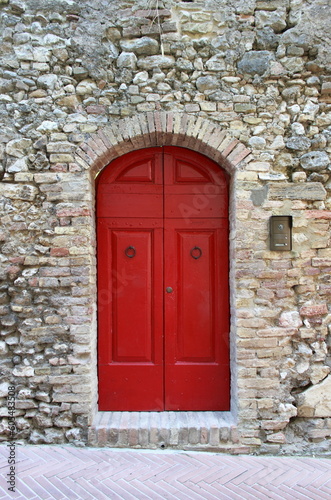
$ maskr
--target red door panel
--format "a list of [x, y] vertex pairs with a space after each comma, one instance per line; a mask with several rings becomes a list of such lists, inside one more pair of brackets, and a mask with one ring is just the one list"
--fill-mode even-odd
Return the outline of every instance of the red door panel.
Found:
[[100, 396], [100, 409], [120, 410], [127, 405], [133, 410], [143, 410], [147, 404], [153, 410], [163, 409], [163, 338], [159, 334], [163, 329], [163, 297], [161, 288], [163, 276], [162, 243], [163, 238], [162, 221], [153, 220], [153, 228], [144, 226], [136, 219], [124, 219], [131, 229], [113, 228], [111, 219], [100, 219], [98, 225], [98, 248], [99, 258], [104, 264], [98, 266], [98, 285], [99, 302], [98, 307], [99, 331], [106, 333], [100, 335], [99, 346], [99, 375], [101, 391]]
[[98, 247], [99, 394], [99, 406], [101, 410], [143, 411], [162, 410], [229, 410], [229, 348], [228, 343], [229, 323], [228, 270], [228, 190], [226, 174], [213, 162], [198, 154], [182, 148], [165, 147], [142, 150], [121, 157], [104, 170], [98, 181], [97, 211]]
[[123, 187], [126, 186], [130, 189], [133, 184], [143, 189], [148, 185], [161, 185], [163, 182], [162, 169], [163, 155], [162, 148], [149, 148], [129, 153], [111, 162], [111, 167], [104, 169], [98, 177], [98, 195], [100, 189], [107, 185], [116, 184], [121, 184]]
[[124, 193], [118, 194], [102, 193], [100, 200], [102, 204], [102, 208], [98, 210], [101, 218], [106, 212], [108, 217], [120, 217], [125, 218], [136, 217], [142, 218], [154, 217], [163, 218], [163, 194], [147, 194], [143, 195], [140, 193]]
[[98, 316], [99, 338], [98, 348], [99, 366], [99, 409], [104, 410], [130, 410], [141, 411], [147, 408], [155, 411], [164, 409], [163, 326], [163, 205], [162, 182], [162, 156], [158, 147], [122, 157], [112, 162], [111, 166], [103, 171], [98, 180], [97, 212], [98, 260]]
[[187, 226], [177, 219], [165, 221], [165, 286], [172, 285], [174, 291], [166, 295], [165, 308], [165, 390], [166, 409], [171, 410], [229, 410], [229, 352], [228, 339], [229, 325], [228, 302], [228, 286], [219, 287], [219, 283], [226, 283], [228, 274], [228, 257], [226, 247], [228, 232], [228, 222], [222, 219], [200, 220], [199, 228], [194, 224]]

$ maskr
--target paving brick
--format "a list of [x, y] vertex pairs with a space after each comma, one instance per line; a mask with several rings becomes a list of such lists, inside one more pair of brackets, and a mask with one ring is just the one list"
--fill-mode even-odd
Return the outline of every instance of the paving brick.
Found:
[[[209, 453], [155, 452], [104, 449], [81, 449], [68, 446], [21, 446], [19, 456], [19, 496], [14, 498], [39, 499], [118, 498], [155, 499], [159, 498], [208, 499], [219, 498], [226, 499], [263, 500], [264, 498], [279, 499], [313, 500], [330, 498], [331, 472], [331, 464], [326, 460], [307, 458], [233, 456]], [[0, 445], [0, 455], [4, 457], [5, 445]], [[126, 414], [122, 422], [123, 427], [127, 418]]]

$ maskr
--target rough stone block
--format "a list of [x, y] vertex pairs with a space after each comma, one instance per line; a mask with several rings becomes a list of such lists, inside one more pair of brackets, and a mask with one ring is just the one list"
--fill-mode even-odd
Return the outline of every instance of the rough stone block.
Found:
[[207, 90], [214, 90], [218, 88], [219, 88], [220, 84], [216, 77], [210, 76], [202, 76], [197, 79], [196, 83], [197, 89], [201, 92], [203, 92]]
[[322, 184], [318, 182], [312, 182], [310, 183], [299, 183], [293, 184], [277, 183], [277, 185], [272, 183], [269, 184], [269, 191], [268, 196], [270, 200], [276, 199], [287, 200], [285, 199], [298, 200], [324, 200], [327, 195], [326, 191]]
[[136, 67], [137, 59], [136, 55], [132, 52], [122, 52], [118, 58], [117, 61], [117, 67], [120, 68], [126, 68], [134, 70]]
[[38, 188], [32, 185], [26, 184], [20, 184], [0, 183], [0, 196], [11, 199], [16, 200], [20, 200], [31, 201], [35, 199], [38, 193]]
[[200, 34], [205, 34], [210, 33], [213, 29], [213, 24], [210, 22], [201, 22], [197, 23], [193, 22], [189, 22], [182, 25], [182, 31], [186, 33], [197, 34], [202, 35]]
[[143, 58], [139, 58], [137, 64], [138, 67], [144, 70], [149, 70], [153, 69], [157, 67], [162, 69], [169, 68], [173, 67], [175, 64], [175, 58], [171, 56], [154, 55], [154, 56], [145, 57]]
[[270, 64], [274, 57], [272, 53], [268, 51], [250, 51], [245, 54], [238, 64], [238, 69], [240, 72], [247, 73], [253, 75], [255, 74], [262, 75], [268, 70]]
[[26, 138], [22, 139], [15, 139], [11, 141], [8, 142], [6, 146], [6, 152], [7, 154], [18, 158], [22, 158], [26, 154], [26, 150], [32, 145], [32, 141], [29, 139], [24, 139]]
[[315, 151], [306, 154], [300, 157], [300, 164], [304, 169], [317, 172], [326, 169], [330, 163], [329, 155], [324, 151]]
[[311, 141], [308, 137], [302, 136], [293, 136], [286, 141], [286, 147], [289, 149], [297, 151], [303, 151], [309, 149], [311, 145]]
[[331, 374], [326, 379], [319, 383], [309, 388], [298, 396], [297, 401], [298, 405], [298, 417], [331, 417]]
[[71, 154], [59, 153], [55, 153], [57, 154], [51, 154], [50, 157], [50, 162], [53, 163], [70, 163], [74, 162], [74, 156]]
[[159, 50], [159, 43], [155, 39], [148, 37], [144, 37], [127, 41], [123, 39], [120, 43], [122, 50], [126, 52], [132, 52], [138, 55], [150, 56], [158, 54]]

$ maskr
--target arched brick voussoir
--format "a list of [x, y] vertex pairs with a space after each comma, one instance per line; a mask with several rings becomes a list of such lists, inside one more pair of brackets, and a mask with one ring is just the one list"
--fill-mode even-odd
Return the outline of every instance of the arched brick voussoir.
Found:
[[251, 151], [243, 144], [231, 135], [227, 129], [222, 130], [217, 124], [203, 117], [183, 113], [161, 112], [150, 112], [118, 120], [101, 128], [95, 133], [90, 135], [85, 143], [80, 144], [76, 152], [76, 156], [78, 163], [91, 170], [92, 175], [95, 175], [114, 159], [126, 153], [139, 149], [150, 147], [169, 145], [184, 147], [197, 151], [217, 162], [231, 174], [244, 162], [248, 163], [252, 158]]

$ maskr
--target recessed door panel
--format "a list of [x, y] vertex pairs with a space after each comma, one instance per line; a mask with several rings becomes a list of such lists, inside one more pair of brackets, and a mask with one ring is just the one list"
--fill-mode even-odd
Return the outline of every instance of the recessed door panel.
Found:
[[[113, 283], [113, 356], [112, 361], [117, 362], [129, 361], [138, 362], [153, 362], [152, 343], [152, 331], [153, 327], [152, 314], [153, 301], [152, 290], [153, 271], [152, 266], [153, 259], [152, 236], [152, 231], [124, 230], [112, 232], [112, 253], [113, 269], [112, 273]], [[130, 306], [130, 316], [128, 312], [128, 306]], [[133, 330], [132, 325], [136, 325]]]
[[177, 280], [178, 284], [177, 303], [177, 320], [176, 361], [192, 362], [215, 361], [214, 316], [215, 288], [214, 284], [215, 278], [211, 264], [215, 257], [215, 234], [209, 231], [196, 230], [192, 232], [171, 228], [176, 247], [177, 259]]
[[164, 147], [137, 151], [121, 157], [106, 168], [99, 178], [97, 204], [98, 248], [99, 398], [100, 410], [142, 411], [183, 410], [229, 410], [229, 347], [228, 244], [228, 188], [226, 174], [215, 163], [199, 154], [182, 148]]

